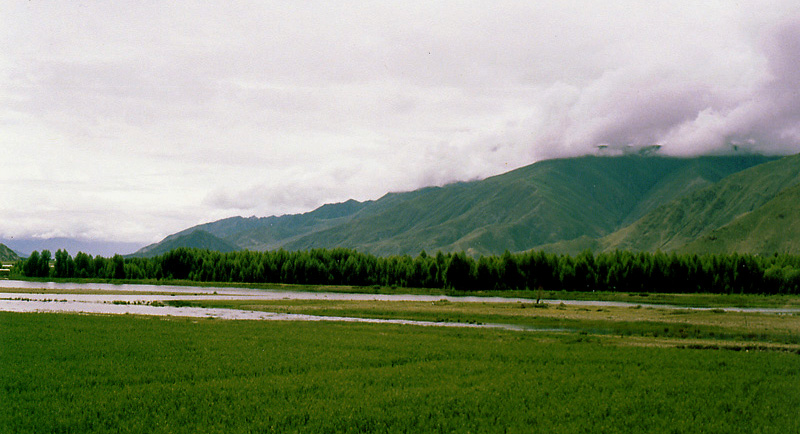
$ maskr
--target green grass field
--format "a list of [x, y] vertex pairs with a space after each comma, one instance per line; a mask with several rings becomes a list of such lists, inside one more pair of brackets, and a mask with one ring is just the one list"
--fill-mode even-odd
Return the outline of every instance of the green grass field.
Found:
[[318, 300], [202, 300], [188, 301], [177, 299], [166, 303], [175, 307], [186, 306], [238, 309], [295, 314], [346, 317], [392, 319], [479, 324], [505, 324], [534, 329], [561, 329], [570, 333], [581, 333], [603, 336], [640, 337], [713, 340], [715, 344], [733, 343], [782, 344], [789, 345], [788, 349], [800, 351], [800, 314], [782, 315], [747, 312], [726, 312], [720, 309], [704, 310], [644, 308], [640, 306], [625, 307], [537, 304], [531, 303], [487, 303], [439, 301], [434, 302]]
[[787, 351], [734, 351], [718, 349], [691, 349], [659, 344], [657, 340], [576, 333], [548, 333], [365, 324], [235, 321], [116, 316], [0, 313], [0, 433], [183, 432], [352, 432], [475, 432], [666, 432], [800, 432], [800, 354]]

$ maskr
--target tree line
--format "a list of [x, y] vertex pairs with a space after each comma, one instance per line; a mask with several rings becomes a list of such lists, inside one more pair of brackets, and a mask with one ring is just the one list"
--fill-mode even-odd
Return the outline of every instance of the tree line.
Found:
[[58, 250], [52, 260], [50, 251], [35, 252], [12, 269], [12, 273], [23, 276], [45, 278], [153, 279], [160, 280], [172, 279], [208, 282], [276, 283], [366, 286], [388, 286], [497, 291], [531, 289], [583, 291], [694, 293], [800, 294], [800, 256], [781, 254], [766, 256], [741, 254], [707, 255], [616, 251], [597, 254], [587, 251], [575, 256], [554, 254], [538, 251], [473, 258], [463, 252], [429, 255], [424, 251], [414, 258], [408, 255], [381, 257], [342, 248], [288, 252], [282, 249], [268, 252], [242, 251], [226, 253], [199, 249], [179, 248], [153, 258], [125, 258], [119, 255], [107, 258], [79, 252], [74, 258], [65, 250]]

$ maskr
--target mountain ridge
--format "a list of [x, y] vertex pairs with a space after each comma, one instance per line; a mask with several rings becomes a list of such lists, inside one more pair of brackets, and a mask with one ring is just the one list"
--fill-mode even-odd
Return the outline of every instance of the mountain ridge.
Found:
[[604, 247], [609, 241], [598, 241], [644, 219], [655, 210], [709, 188], [729, 176], [780, 159], [757, 155], [711, 156], [688, 158], [628, 155], [618, 157], [590, 156], [542, 161], [478, 181], [460, 182], [439, 187], [428, 187], [408, 192], [389, 193], [378, 199], [362, 202], [352, 200], [335, 204], [327, 204], [307, 213], [266, 217], [233, 217], [192, 227], [167, 237], [158, 244], [169, 242], [198, 230], [204, 231], [241, 249], [268, 250], [283, 248], [290, 250], [345, 247], [379, 255], [416, 254], [423, 250], [464, 251], [476, 255], [528, 250], [532, 248], [563, 248], [571, 244]]
[[[645, 196], [663, 175], [687, 164], [691, 160], [663, 157], [585, 157], [574, 159], [549, 160], [480, 181], [441, 188], [434, 193], [437, 197], [419, 197], [368, 221], [351, 222], [288, 244], [289, 250], [302, 250], [320, 245], [343, 247], [359, 244], [365, 250], [378, 254], [414, 253], [420, 249], [453, 251], [464, 250], [474, 254], [501, 253], [505, 250], [522, 251], [549, 242], [575, 238], [583, 235], [602, 236], [616, 228], [634, 209], [632, 203]], [[633, 190], [628, 183], [632, 172], [638, 180], [647, 179], [645, 183], [637, 182]], [[380, 228], [370, 235], [361, 230], [364, 226]], [[387, 242], [382, 239], [387, 230], [391, 236]], [[420, 220], [426, 220], [424, 224], [409, 225]], [[470, 199], [477, 194], [482, 200]]]
[[202, 229], [195, 229], [188, 233], [167, 237], [162, 242], [156, 243], [146, 246], [134, 253], [126, 256], [129, 257], [147, 257], [160, 255], [177, 248], [183, 247], [212, 250], [223, 252], [229, 252], [241, 250], [238, 246], [229, 242]]
[[26, 257], [33, 251], [49, 250], [53, 253], [60, 249], [66, 250], [71, 253], [83, 252], [91, 255], [110, 256], [117, 254], [127, 254], [141, 248], [141, 243], [83, 239], [63, 237], [43, 238], [23, 238], [16, 237], [12, 238], [0, 238], [0, 243], [4, 244], [13, 250], [21, 257]]
[[746, 213], [751, 212], [767, 203], [784, 190], [800, 183], [800, 154], [765, 163], [733, 174], [713, 185], [681, 197], [660, 207], [658, 212], [647, 215], [628, 226], [604, 238], [605, 250], [614, 249], [654, 251], [654, 248], [668, 251], [675, 250], [708, 232], [723, 227]]

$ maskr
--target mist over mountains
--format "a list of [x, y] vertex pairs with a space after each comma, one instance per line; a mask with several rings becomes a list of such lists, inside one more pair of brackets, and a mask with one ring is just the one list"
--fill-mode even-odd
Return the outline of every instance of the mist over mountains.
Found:
[[[233, 249], [266, 250], [278, 249], [297, 250], [344, 247], [379, 255], [417, 254], [421, 251], [464, 251], [474, 256], [539, 249], [572, 254], [588, 248], [597, 251], [623, 249], [642, 251], [725, 250], [767, 254], [773, 251], [795, 251], [796, 240], [755, 243], [747, 240], [747, 228], [757, 224], [766, 234], [770, 216], [787, 206], [793, 197], [791, 188], [800, 182], [800, 155], [782, 158], [753, 155], [711, 156], [688, 158], [635, 155], [617, 156], [589, 156], [543, 161], [486, 179], [400, 193], [390, 193], [374, 201], [351, 201], [325, 205], [308, 213], [268, 217], [232, 217], [188, 228], [136, 252], [134, 256], [153, 256], [179, 246], [225, 251]], [[720, 247], [721, 238], [735, 235], [739, 241]], [[798, 217], [783, 210], [783, 224]], [[706, 236], [713, 236], [714, 245], [699, 243]]]
[[81, 240], [72, 238], [60, 237], [56, 238], [4, 238], [0, 239], [0, 244], [4, 244], [17, 253], [20, 257], [26, 257], [33, 251], [51, 250], [51, 253], [59, 249], [64, 249], [73, 255], [79, 251], [93, 255], [97, 255], [108, 257], [118, 254], [127, 254], [136, 251], [142, 244], [127, 242], [120, 242], [96, 240]]

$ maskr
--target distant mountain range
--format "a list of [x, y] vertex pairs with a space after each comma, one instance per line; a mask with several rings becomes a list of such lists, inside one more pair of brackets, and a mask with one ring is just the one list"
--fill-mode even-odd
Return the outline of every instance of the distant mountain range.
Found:
[[79, 251], [93, 255], [98, 255], [106, 257], [110, 257], [117, 253], [122, 254], [126, 254], [135, 251], [141, 247], [140, 243], [104, 241], [94, 241], [60, 237], [46, 239], [34, 238], [6, 238], [0, 239], [0, 243], [4, 244], [15, 251], [20, 257], [26, 257], [33, 251], [49, 250], [53, 254], [59, 249], [64, 249], [74, 256]]
[[155, 256], [163, 254], [171, 250], [181, 247], [187, 247], [224, 252], [228, 252], [241, 250], [241, 248], [234, 244], [218, 237], [202, 229], [197, 229], [188, 233], [169, 237], [159, 243], [148, 246], [140, 250], [131, 256]]
[[799, 251], [800, 238], [791, 235], [800, 231], [796, 184], [800, 184], [800, 155], [781, 158], [749, 155], [686, 158], [628, 155], [615, 157], [590, 156], [542, 161], [507, 173], [482, 180], [389, 194], [375, 201], [328, 204], [308, 213], [274, 217], [234, 217], [196, 226], [166, 237], [163, 241], [141, 249], [131, 256], [154, 256], [176, 247], [195, 247], [223, 251], [240, 249], [267, 250], [282, 248], [289, 250], [344, 247], [379, 255], [416, 254], [422, 251], [463, 251], [475, 255], [540, 249], [573, 254], [588, 248], [597, 251], [624, 249], [637, 251], [742, 252], [766, 254]]

